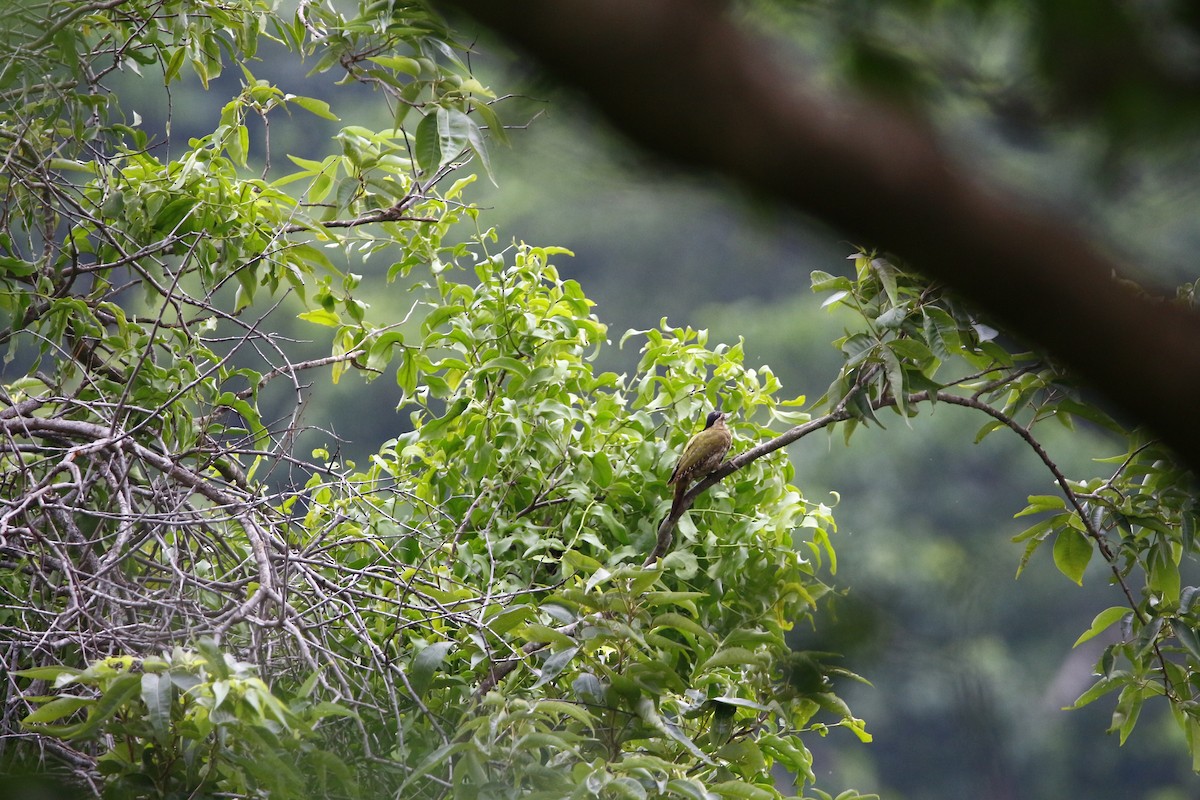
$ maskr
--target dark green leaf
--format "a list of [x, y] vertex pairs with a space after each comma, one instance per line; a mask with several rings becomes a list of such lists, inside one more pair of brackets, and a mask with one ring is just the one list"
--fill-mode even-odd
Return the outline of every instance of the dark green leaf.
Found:
[[436, 672], [440, 670], [448, 653], [454, 645], [450, 642], [440, 642], [430, 645], [421, 650], [412, 661], [409, 677], [410, 683], [415, 694], [420, 698], [426, 695], [433, 681]]
[[554, 653], [546, 658], [539, 671], [539, 677], [533, 688], [537, 688], [549, 682], [558, 676], [572, 661], [579, 650], [578, 645]]
[[706, 764], [714, 763], [683, 731], [678, 725], [661, 717], [652, 699], [644, 696], [637, 701], [636, 708], [639, 717], [652, 728], [664, 734], [680, 744], [694, 757]]
[[430, 173], [436, 170], [442, 162], [442, 153], [436, 113], [430, 113], [423, 117], [416, 127], [415, 134], [414, 153], [421, 168], [425, 173]]
[[1191, 658], [1194, 664], [1200, 664], [1200, 636], [1197, 635], [1196, 629], [1187, 624], [1181, 620], [1172, 620], [1172, 629], [1178, 641]]

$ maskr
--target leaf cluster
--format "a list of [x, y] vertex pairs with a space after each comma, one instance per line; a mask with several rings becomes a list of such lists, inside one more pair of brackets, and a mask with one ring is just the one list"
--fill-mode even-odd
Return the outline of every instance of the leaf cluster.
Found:
[[[769, 369], [745, 366], [741, 344], [709, 346], [706, 332], [663, 325], [625, 338], [643, 344], [639, 366], [628, 376], [592, 369], [607, 332], [579, 284], [561, 277], [552, 262], [564, 249], [501, 244], [466, 197], [472, 160], [488, 171], [486, 145], [503, 137], [490, 92], [471, 76], [461, 47], [424, 4], [371, 3], [350, 12], [305, 3], [291, 20], [253, 3], [187, 10], [174, 4], [68, 4], [61, 36], [25, 29], [6, 42], [13, 52], [41, 52], [73, 82], [67, 87], [36, 82], [30, 59], [0, 76], [15, 103], [0, 114], [8, 163], [0, 239], [0, 340], [9, 347], [0, 406], [0, 585], [8, 598], [0, 613], [23, 699], [4, 713], [19, 757], [37, 736], [117, 795], [158, 794], [276, 796], [353, 790], [423, 797], [570, 796], [774, 797], [773, 765], [813, 781], [805, 737], [843, 728], [866, 740], [865, 728], [837, 696], [832, 655], [791, 652], [783, 635], [811, 617], [826, 588], [820, 573], [836, 568], [831, 509], [805, 500], [779, 450], [754, 458], [698, 502], [680, 526], [677, 548], [650, 569], [639, 566], [670, 503], [665, 478], [697, 421], [716, 405], [733, 414], [737, 446], [745, 448], [806, 417]], [[389, 130], [343, 126], [326, 154], [271, 161], [269, 121], [335, 116], [333, 107], [254, 78], [250, 61], [263, 34], [379, 90], [396, 112]], [[155, 65], [169, 83], [189, 64], [206, 85], [231, 61], [244, 79], [210, 134], [160, 148], [105, 89], [106, 58], [118, 68]], [[334, 441], [309, 455], [296, 450], [308, 380], [325, 374], [333, 381], [394, 375], [399, 410], [394, 433], [363, 466], [341, 461]], [[389, 291], [411, 298], [404, 318], [382, 319], [365, 299], [366, 264], [386, 259]], [[291, 324], [320, 335], [328, 356], [303, 356]], [[38, 682], [65, 675], [54, 697]]]
[[631, 376], [593, 372], [589, 359], [606, 333], [576, 283], [561, 279], [549, 260], [557, 249], [520, 246], [489, 254], [485, 243], [475, 258], [476, 284], [455, 283], [449, 270], [419, 284], [432, 304], [417, 337], [404, 339], [395, 372], [414, 430], [385, 444], [368, 468], [339, 485], [312, 481], [305, 551], [352, 546], [357, 587], [377, 600], [352, 612], [360, 636], [345, 642], [398, 678], [412, 696], [391, 709], [358, 709], [380, 727], [373, 735], [408, 741], [406, 790], [429, 792], [443, 779], [463, 794], [560, 796], [581, 783], [605, 792], [693, 796], [770, 786], [769, 767], [775, 762], [812, 781], [811, 763], [799, 734], [844, 725], [866, 739], [862, 725], [835, 695], [831, 679], [840, 673], [816, 655], [795, 656], [784, 641], [785, 632], [810, 616], [826, 588], [815, 573], [826, 562], [835, 567], [830, 509], [806, 503], [789, 481], [791, 468], [775, 458], [756, 461], [696, 508], [705, 521], [684, 524], [681, 545], [654, 568], [638, 567], [670, 502], [665, 478], [697, 415], [717, 402], [741, 417], [734, 429], [750, 439], [769, 432], [751, 418], [785, 413], [771, 371], [743, 367], [740, 347], [707, 349], [703, 332], [668, 327], [629, 334], [644, 337], [641, 364]]
[[106, 780], [105, 798], [189, 796], [207, 798], [236, 793], [242, 796], [309, 797], [314, 790], [325, 796], [345, 796], [354, 791], [354, 777], [347, 765], [315, 744], [314, 732], [321, 719], [346, 713], [333, 703], [314, 703], [307, 697], [315, 685], [315, 676], [303, 685], [296, 696], [285, 702], [273, 693], [250, 664], [232, 659], [207, 639], [194, 651], [177, 647], [163, 655], [144, 658], [114, 656], [89, 664], [86, 669], [52, 666], [19, 671], [15, 676], [54, 687], [57, 697], [26, 696], [29, 701], [43, 703], [21, 723], [30, 732], [74, 742], [104, 736], [112, 743], [96, 764]]
[[[857, 269], [854, 278], [813, 273], [814, 290], [831, 292], [826, 305], [839, 304], [853, 310], [861, 325], [837, 343], [844, 355], [843, 367], [824, 399], [830, 423], [840, 423], [847, 439], [860, 424], [881, 424], [880, 411], [890, 411], [906, 420], [922, 408], [943, 403], [971, 409], [985, 418], [975, 442], [1003, 429], [1017, 436], [1035, 453], [1058, 493], [1032, 496], [1016, 517], [1034, 516], [1035, 522], [1014, 538], [1025, 547], [1017, 572], [1049, 541], [1056, 567], [1074, 583], [1082, 583], [1097, 553], [1120, 604], [1102, 610], [1076, 645], [1104, 633], [1110, 640], [1096, 666], [1097, 681], [1071, 707], [1081, 707], [1109, 693], [1118, 694], [1111, 729], [1124, 741], [1134, 727], [1144, 700], [1166, 697], [1197, 765], [1195, 692], [1200, 685], [1194, 606], [1197, 588], [1186, 583], [1188, 563], [1196, 557], [1195, 479], [1167, 449], [1140, 430], [1127, 430], [1086, 399], [1068, 374], [1034, 353], [1017, 351], [952, 297], [884, 257], [862, 251], [852, 256]], [[1083, 426], [1106, 433], [1116, 453], [1098, 461], [1108, 469], [1102, 476], [1071, 479], [1059, 468], [1044, 444], [1043, 425]]]

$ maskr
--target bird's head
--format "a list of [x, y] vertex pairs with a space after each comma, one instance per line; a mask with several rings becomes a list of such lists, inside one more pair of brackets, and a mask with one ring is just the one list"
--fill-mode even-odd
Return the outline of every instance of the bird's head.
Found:
[[726, 413], [719, 410], [714, 410], [707, 416], [705, 429], [711, 428], [718, 423], [726, 420], [728, 416]]

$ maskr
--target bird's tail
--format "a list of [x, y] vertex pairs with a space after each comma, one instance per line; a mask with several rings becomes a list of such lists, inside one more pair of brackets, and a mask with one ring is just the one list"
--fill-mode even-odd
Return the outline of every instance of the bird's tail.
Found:
[[674, 494], [670, 512], [670, 515], [673, 519], [677, 514], [682, 506], [683, 500], [688, 488], [688, 481], [682, 479], [675, 482], [674, 487]]

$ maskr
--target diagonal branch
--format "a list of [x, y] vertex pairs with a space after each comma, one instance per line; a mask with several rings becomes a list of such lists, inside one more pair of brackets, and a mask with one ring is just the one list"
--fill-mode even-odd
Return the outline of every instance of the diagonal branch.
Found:
[[[1043, 446], [1028, 429], [1011, 416], [974, 396], [963, 396], [944, 390], [934, 392], [922, 391], [906, 395], [906, 405], [934, 401], [972, 409], [992, 417], [1018, 436], [1030, 447], [1054, 478], [1067, 501], [1075, 511], [1112, 572], [1112, 581], [1121, 588], [1128, 606], [1143, 622], [1147, 621], [1106, 537], [1094, 524], [1067, 478]], [[666, 553], [671, 544], [674, 530], [679, 520], [701, 494], [724, 478], [745, 466], [810, 434], [851, 417], [846, 408], [849, 401], [863, 386], [861, 380], [838, 404], [831, 412], [799, 425], [728, 460], [689, 490], [681, 502], [660, 524], [656, 546], [643, 563], [643, 567], [649, 567]], [[1164, 654], [1157, 640], [1153, 646], [1162, 671], [1164, 689], [1168, 697], [1175, 699]], [[872, 410], [897, 406], [895, 396], [888, 395], [871, 401]]]

